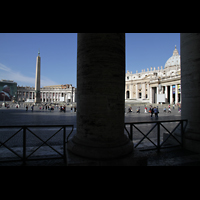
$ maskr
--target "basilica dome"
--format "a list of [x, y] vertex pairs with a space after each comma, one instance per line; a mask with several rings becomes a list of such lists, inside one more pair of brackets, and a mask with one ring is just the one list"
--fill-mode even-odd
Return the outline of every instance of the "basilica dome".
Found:
[[168, 59], [165, 65], [165, 69], [170, 67], [173, 66], [180, 66], [180, 56], [177, 49], [176, 48], [176, 44], [175, 46], [175, 50], [173, 51], [173, 55]]

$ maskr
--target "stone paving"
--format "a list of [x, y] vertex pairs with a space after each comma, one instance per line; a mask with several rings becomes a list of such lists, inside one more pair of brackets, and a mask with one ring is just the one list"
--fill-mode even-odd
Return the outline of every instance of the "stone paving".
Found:
[[[27, 111], [23, 108], [0, 108], [0, 126], [7, 125], [50, 125], [48, 124], [59, 125], [67, 124], [69, 125], [73, 124], [75, 128], [74, 131], [70, 137], [74, 135], [76, 131], [76, 113], [70, 111], [70, 107], [66, 107], [66, 112], [60, 112], [58, 108], [53, 111], [45, 110], [41, 110], [35, 106], [33, 113], [30, 109]], [[180, 163], [174, 161], [174, 159], [171, 155], [170, 150], [162, 150], [166, 155], [161, 159], [161, 154], [158, 155], [156, 151], [146, 151], [143, 153], [149, 157], [148, 161], [148, 165], [180, 165], [184, 163], [182, 156], [178, 159]], [[137, 106], [133, 106], [133, 113], [125, 113], [125, 122], [148, 121], [156, 121], [155, 117], [151, 118], [149, 113], [144, 113], [144, 107], [140, 106], [141, 111], [138, 115], [136, 112]], [[28, 161], [26, 165], [37, 166], [41, 165], [44, 166], [61, 166], [65, 165], [62, 159], [51, 160], [35, 161]], [[164, 113], [162, 108], [159, 108], [159, 120], [181, 119], [181, 115], [176, 107], [171, 113]], [[6, 144], [14, 150], [22, 153], [22, 138], [16, 135]], [[36, 137], [32, 136], [28, 136], [27, 145], [27, 154], [33, 150], [34, 147], [42, 143]], [[42, 154], [48, 156], [54, 156], [58, 153], [52, 151], [49, 147], [42, 146], [38, 151], [34, 153], [34, 156], [41, 156]], [[62, 152], [62, 134], [52, 138], [49, 143], [59, 151]], [[40, 137], [46, 137], [56, 131], [56, 128], [48, 128], [45, 132], [43, 128], [38, 128], [35, 130]], [[0, 141], [5, 141], [15, 130], [3, 129], [0, 132]], [[4, 147], [0, 147], [0, 152], [1, 158], [7, 158], [12, 157], [13, 153], [8, 150]], [[138, 132], [135, 129], [133, 133], [133, 138], [134, 144], [143, 136]], [[152, 124], [140, 125], [141, 130], [145, 133], [151, 128]], [[0, 166], [12, 165], [13, 166], [17, 165], [21, 165], [21, 162], [14, 162], [10, 163], [6, 162], [7, 163], [0, 163]], [[198, 154], [194, 154], [187, 151], [186, 156], [193, 155], [193, 162], [196, 158], [196, 161], [200, 160]], [[156, 140], [156, 129], [149, 136], [152, 140]], [[142, 148], [152, 146], [148, 143], [144, 142], [139, 146]], [[171, 129], [176, 125], [168, 123], [168, 128]], [[66, 130], [67, 135], [71, 130]], [[179, 155], [183, 156], [184, 153], [179, 153]], [[192, 158], [184, 159], [185, 160], [191, 160]], [[165, 159], [167, 154], [169, 158]]]

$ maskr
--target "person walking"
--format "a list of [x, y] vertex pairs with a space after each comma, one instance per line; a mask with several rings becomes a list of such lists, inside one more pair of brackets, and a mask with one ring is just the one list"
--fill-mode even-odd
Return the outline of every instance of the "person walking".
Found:
[[154, 108], [155, 118], [158, 119], [158, 114], [159, 110], [158, 112], [158, 106], [157, 109], [155, 106]]
[[138, 107], [136, 113], [140, 113], [140, 107]]
[[128, 113], [132, 112], [132, 107], [129, 107], [128, 112]]
[[150, 110], [151, 118], [153, 117], [154, 110], [152, 106], [150, 106]]

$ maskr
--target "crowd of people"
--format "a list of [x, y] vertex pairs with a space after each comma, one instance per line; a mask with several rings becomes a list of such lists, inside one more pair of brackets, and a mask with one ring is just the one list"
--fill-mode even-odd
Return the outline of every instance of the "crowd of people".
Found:
[[[37, 110], [46, 111], [44, 110], [49, 110], [50, 112], [55, 110], [55, 109], [60, 111], [61, 112], [66, 112], [66, 110], [67, 106], [65, 104], [61, 105], [56, 105], [52, 104], [48, 105], [49, 104], [44, 105], [40, 105], [30, 104], [31, 103], [27, 104], [23, 103], [22, 104], [14, 103], [11, 102], [10, 104], [6, 103], [0, 103], [0, 108], [4, 108], [4, 107], [8, 109], [9, 108], [14, 108], [19, 109], [23, 108], [27, 111], [30, 110], [32, 111]], [[71, 106], [70, 108], [70, 112], [75, 112], [77, 111], [76, 106]]]
[[[150, 113], [151, 118], [153, 118], [154, 113], [155, 114], [155, 118], [158, 118], [159, 110], [157, 105], [157, 107], [153, 107], [151, 104], [148, 111], [147, 106], [145, 106], [144, 111], [144, 113]], [[178, 107], [178, 112], [181, 112], [181, 104], [178, 103], [177, 105]], [[129, 107], [128, 109], [128, 113], [134, 112], [133, 111], [132, 107]], [[136, 112], [138, 115], [140, 112], [140, 107], [137, 107]], [[168, 113], [171, 113], [171, 107], [169, 104], [168, 107]], [[167, 111], [166, 107], [164, 107], [163, 110], [164, 113], [166, 113]], [[173, 110], [175, 109], [175, 105], [173, 103]]]
[[[66, 106], [64, 105], [59, 106], [57, 105], [53, 106], [49, 105], [42, 105], [37, 107], [40, 108], [38, 109], [45, 111], [43, 110], [48, 110], [53, 111], [51, 110], [57, 109], [58, 111], [58, 108], [60, 112], [66, 112]], [[71, 112], [76, 112], [76, 106], [71, 106]], [[32, 105], [30, 106], [32, 111], [34, 110], [34, 106], [36, 105]], [[27, 112], [29, 107], [27, 104], [26, 106], [26, 110]], [[16, 108], [18, 108], [17, 106]]]

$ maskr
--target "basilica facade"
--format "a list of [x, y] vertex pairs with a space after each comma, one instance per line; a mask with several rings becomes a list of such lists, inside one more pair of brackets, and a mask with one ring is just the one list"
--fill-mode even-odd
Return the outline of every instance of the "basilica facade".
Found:
[[176, 45], [173, 54], [167, 61], [164, 67], [152, 68], [147, 68], [146, 72], [144, 68], [139, 74], [137, 70], [135, 74], [131, 72], [127, 71], [125, 79], [126, 79], [125, 92], [125, 100], [131, 100], [136, 102], [155, 103], [155, 104], [164, 103], [174, 104], [181, 103], [181, 69], [180, 56], [176, 47]]

